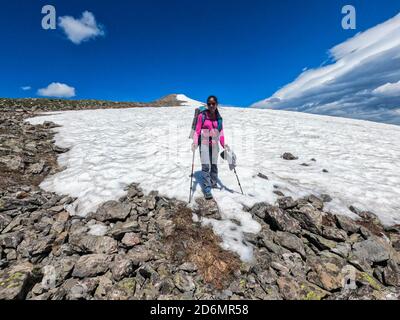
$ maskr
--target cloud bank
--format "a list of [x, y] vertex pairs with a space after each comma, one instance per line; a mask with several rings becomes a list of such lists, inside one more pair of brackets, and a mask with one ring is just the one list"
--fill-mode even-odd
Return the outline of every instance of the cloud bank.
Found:
[[40, 96], [47, 97], [68, 98], [75, 97], [76, 93], [75, 92], [75, 88], [69, 86], [65, 84], [59, 83], [51, 83], [45, 88], [44, 88], [38, 90], [38, 95]]
[[252, 107], [261, 108], [280, 109], [362, 119], [396, 124], [400, 125], [400, 13], [398, 15], [332, 48], [329, 52], [333, 61], [332, 64], [315, 69], [306, 70], [293, 82], [285, 86], [269, 98], [256, 103]]
[[90, 11], [85, 11], [80, 19], [76, 19], [70, 16], [64, 16], [59, 18], [59, 25], [63, 30], [67, 36], [69, 40], [75, 44], [79, 45], [81, 43], [100, 36], [104, 36], [105, 34], [102, 26], [96, 22], [95, 16]]
[[23, 86], [20, 88], [24, 91], [28, 91], [32, 89], [31, 86]]

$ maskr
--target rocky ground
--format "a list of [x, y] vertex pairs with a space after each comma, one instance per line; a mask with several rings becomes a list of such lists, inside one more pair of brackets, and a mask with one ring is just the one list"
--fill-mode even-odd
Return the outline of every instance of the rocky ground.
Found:
[[400, 299], [400, 226], [384, 228], [374, 214], [351, 209], [361, 217], [358, 221], [324, 212], [324, 204], [332, 199], [327, 195], [320, 198], [313, 196], [295, 200], [276, 190], [281, 199], [275, 204], [261, 203], [247, 209], [262, 226], [262, 231], [256, 235], [248, 234], [246, 242], [254, 246], [255, 258], [251, 264], [242, 263], [237, 256], [220, 248], [220, 240], [211, 230], [192, 220], [193, 213], [219, 218], [218, 206], [200, 199], [193, 211], [182, 202], [162, 197], [155, 193], [143, 194], [139, 185], [133, 184], [127, 188], [127, 195], [121, 199], [105, 203], [94, 213], [85, 218], [70, 216], [64, 207], [75, 199], [42, 191], [38, 186], [45, 176], [63, 169], [57, 167], [56, 158], [58, 153], [67, 152], [54, 146], [51, 122], [37, 127], [23, 122], [24, 117], [32, 116], [31, 112], [0, 112], [0, 299], [58, 300], [63, 299], [112, 299], [116, 300], [137, 299], [290, 299], [310, 300], [319, 299]]

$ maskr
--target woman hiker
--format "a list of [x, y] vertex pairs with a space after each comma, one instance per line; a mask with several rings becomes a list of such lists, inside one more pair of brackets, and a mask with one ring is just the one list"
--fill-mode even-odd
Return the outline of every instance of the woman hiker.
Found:
[[206, 199], [209, 200], [213, 199], [212, 192], [211, 192], [213, 188], [217, 188], [218, 174], [218, 170], [219, 142], [223, 148], [229, 150], [229, 148], [224, 141], [224, 133], [222, 119], [218, 110], [218, 99], [214, 96], [210, 96], [207, 100], [207, 109], [201, 111], [198, 116], [193, 137], [192, 151], [194, 152], [200, 145], [200, 154], [202, 166], [202, 187]]

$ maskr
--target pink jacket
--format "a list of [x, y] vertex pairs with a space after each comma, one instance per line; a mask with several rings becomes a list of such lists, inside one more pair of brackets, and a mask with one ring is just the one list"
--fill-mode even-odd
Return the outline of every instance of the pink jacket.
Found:
[[202, 123], [202, 114], [200, 113], [198, 117], [195, 132], [193, 138], [195, 144], [199, 146], [199, 139], [200, 135], [202, 144], [206, 144], [213, 145], [217, 144], [218, 137], [220, 143], [223, 148], [225, 147], [224, 134], [223, 128], [219, 133], [218, 126], [218, 120], [213, 121], [210, 119], [210, 115], [209, 111], [206, 111], [206, 118], [203, 126]]

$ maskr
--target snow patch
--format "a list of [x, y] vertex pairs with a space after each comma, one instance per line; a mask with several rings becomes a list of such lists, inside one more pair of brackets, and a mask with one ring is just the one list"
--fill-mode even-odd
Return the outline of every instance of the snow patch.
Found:
[[[331, 212], [356, 217], [347, 207], [351, 205], [375, 212], [385, 225], [400, 224], [400, 144], [400, 127], [370, 122], [282, 111], [229, 108], [221, 108], [220, 112], [224, 118], [226, 140], [234, 149], [238, 159], [238, 172], [245, 195], [241, 194], [234, 173], [229, 170], [227, 163], [220, 160], [220, 179], [222, 189], [213, 192], [221, 212], [222, 220], [202, 219], [203, 224], [211, 225], [216, 233], [223, 238], [223, 247], [238, 253], [244, 261], [250, 259], [252, 248], [243, 242], [243, 233], [258, 233], [261, 226], [242, 208], [260, 202], [276, 203], [277, 197], [273, 191], [278, 190], [295, 198], [311, 194], [329, 194], [334, 200], [326, 206]], [[43, 116], [27, 120], [33, 124], [52, 121], [60, 125], [55, 136], [57, 146], [71, 148], [69, 152], [59, 156], [59, 164], [67, 169], [49, 177], [40, 185], [45, 190], [78, 198], [68, 210], [72, 214], [83, 216], [95, 211], [102, 202], [118, 199], [126, 194], [125, 187], [134, 182], [139, 183], [146, 193], [157, 189], [162, 196], [187, 201], [189, 194], [192, 155], [190, 149], [191, 141], [187, 139], [193, 115], [193, 109], [185, 107], [171, 108], [146, 108], [70, 111]], [[200, 159], [196, 153], [196, 171], [194, 185], [195, 197], [201, 197], [200, 178]], [[295, 161], [285, 161], [280, 156], [285, 152], [291, 152], [300, 159]], [[257, 177], [258, 172], [268, 176], [268, 180]], [[101, 228], [93, 227], [92, 232], [98, 233]]]
[[195, 107], [199, 107], [200, 106], [205, 105], [205, 104], [199, 101], [194, 100], [190, 98], [183, 94], [177, 94], [176, 97], [177, 100], [181, 102], [183, 102], [183, 106]]

